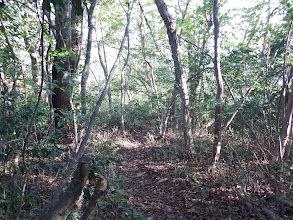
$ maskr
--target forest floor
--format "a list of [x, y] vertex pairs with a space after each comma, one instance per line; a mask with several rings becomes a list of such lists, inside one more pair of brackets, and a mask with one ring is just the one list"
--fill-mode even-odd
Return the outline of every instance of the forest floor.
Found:
[[[94, 170], [95, 174], [101, 175], [108, 181], [108, 188], [98, 204], [95, 220], [119, 220], [140, 219], [147, 220], [232, 219], [293, 219], [293, 167], [292, 160], [285, 163], [269, 163], [254, 149], [252, 144], [248, 147], [243, 145], [239, 138], [234, 139], [233, 146], [229, 145], [232, 136], [224, 138], [221, 159], [216, 166], [211, 166], [212, 138], [196, 138], [195, 150], [193, 154], [183, 148], [182, 134], [171, 132], [163, 138], [159, 138], [151, 125], [146, 125], [142, 128], [130, 131], [122, 135], [118, 129], [94, 130], [91, 136], [86, 153], [95, 160]], [[54, 167], [59, 166], [64, 169], [68, 160], [66, 150], [63, 158], [59, 157], [54, 160], [39, 161], [36, 165], [40, 171], [35, 175], [31, 175], [29, 182], [30, 188], [23, 210], [23, 216], [28, 216], [21, 219], [33, 219], [56, 186], [63, 176], [50, 169], [41, 168], [39, 163]], [[84, 198], [88, 199], [95, 182], [91, 180], [85, 190]], [[83, 210], [81, 207], [78, 213], [72, 213], [68, 220], [78, 219]], [[68, 148], [71, 143], [64, 142], [60, 147]], [[229, 142], [224, 140], [229, 137]], [[6, 181], [2, 178], [2, 184]]]
[[148, 126], [140, 131], [136, 131], [122, 136], [120, 135], [115, 137], [116, 154], [121, 155], [121, 162], [110, 172], [103, 173], [110, 179], [116, 176], [117, 181], [110, 184], [110, 192], [102, 199], [107, 202], [98, 212], [98, 219], [145, 219], [149, 220], [186, 219], [293, 219], [293, 175], [289, 165], [271, 165], [254, 158], [239, 159], [239, 153], [245, 156], [249, 149], [243, 149], [243, 152], [235, 152], [228, 156], [227, 152], [222, 155], [227, 159], [222, 159], [216, 167], [211, 167], [211, 144], [208, 140], [198, 141], [197, 152], [193, 155], [184, 150], [182, 140], [170, 135], [164, 139], [157, 139]]

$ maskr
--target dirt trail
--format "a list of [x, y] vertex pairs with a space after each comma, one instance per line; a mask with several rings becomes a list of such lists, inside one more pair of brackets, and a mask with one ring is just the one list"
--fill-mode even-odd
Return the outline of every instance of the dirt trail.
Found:
[[[128, 201], [138, 210], [143, 213], [145, 220], [154, 220], [217, 219], [269, 219], [267, 212], [263, 211], [263, 207], [270, 207], [274, 212], [279, 214], [284, 219], [292, 219], [292, 207], [288, 206], [280, 206], [273, 197], [268, 197], [270, 192], [273, 196], [274, 190], [271, 184], [271, 180], [257, 175], [251, 175], [247, 176], [247, 173], [256, 174], [258, 168], [253, 161], [247, 162], [244, 167], [242, 161], [238, 162], [227, 157], [226, 158], [228, 162], [223, 161], [215, 168], [209, 172], [209, 153], [202, 148], [198, 148], [200, 157], [190, 158], [189, 154], [183, 151], [180, 139], [170, 136], [164, 140], [156, 140], [155, 136], [150, 134], [151, 129], [145, 129], [140, 132], [132, 133], [125, 137], [120, 139], [117, 144], [121, 146], [119, 153], [122, 154], [125, 164], [120, 166], [118, 172], [127, 178], [125, 185], [125, 189], [131, 189], [134, 193], [127, 196]], [[281, 185], [285, 197], [290, 199], [292, 194], [290, 191], [292, 184], [289, 176], [279, 173], [286, 179], [288, 184]], [[255, 185], [256, 182], [262, 183], [259, 186]]]
[[179, 172], [180, 167], [176, 161], [176, 159], [170, 149], [162, 146], [156, 146], [157, 141], [150, 142], [147, 138], [147, 132], [141, 132], [135, 134], [129, 142], [125, 142], [120, 146], [122, 147], [119, 153], [122, 154], [126, 165], [119, 168], [121, 173], [128, 178], [126, 182], [126, 189], [131, 189], [136, 193], [129, 196], [129, 202], [138, 210], [142, 211], [145, 218], [150, 220], [185, 219], [191, 219], [195, 218], [191, 215], [186, 206], [186, 200], [185, 196], [187, 192], [191, 187], [188, 182], [186, 176], [183, 172]]

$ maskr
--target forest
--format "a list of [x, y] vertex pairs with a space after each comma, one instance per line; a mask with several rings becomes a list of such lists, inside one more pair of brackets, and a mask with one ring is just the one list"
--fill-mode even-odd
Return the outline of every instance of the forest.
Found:
[[129, 0], [0, 0], [0, 219], [73, 220], [104, 220], [143, 219], [147, 220], [224, 219], [293, 219], [293, 33], [293, 2], [289, 0]]

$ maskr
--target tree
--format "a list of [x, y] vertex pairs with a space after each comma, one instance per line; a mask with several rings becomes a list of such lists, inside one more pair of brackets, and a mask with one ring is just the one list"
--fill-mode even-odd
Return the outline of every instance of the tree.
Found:
[[76, 69], [78, 62], [77, 55], [79, 52], [79, 44], [80, 40], [79, 31], [77, 30], [78, 22], [77, 6], [70, 0], [66, 0], [63, 2], [61, 2], [54, 4], [56, 13], [55, 18], [55, 36], [56, 40], [55, 57], [53, 62], [52, 73], [52, 81], [54, 86], [53, 91], [52, 102], [55, 114], [55, 123], [56, 127], [60, 127], [58, 120], [64, 117], [64, 112], [71, 110], [71, 102], [72, 86]]
[[92, 43], [92, 34], [94, 27], [92, 19], [93, 14], [97, 1], [95, 0], [93, 0], [88, 11], [88, 31], [87, 44], [87, 48], [85, 62], [84, 67], [82, 72], [81, 81], [80, 86], [81, 84], [81, 90], [80, 94], [81, 98], [81, 104], [82, 114], [86, 114], [86, 98], [85, 100], [86, 95], [87, 81], [88, 81], [90, 66], [91, 55]]
[[181, 63], [179, 48], [179, 43], [177, 35], [176, 26], [176, 20], [172, 17], [168, 11], [166, 4], [163, 0], [156, 0], [155, 2], [157, 6], [159, 12], [165, 24], [167, 31], [169, 42], [172, 52], [172, 56], [174, 64], [175, 69], [175, 73], [176, 83], [179, 89], [180, 93], [182, 109], [183, 125], [184, 129], [184, 133], [185, 147], [192, 150], [194, 148], [193, 144], [190, 113], [189, 106], [189, 95], [187, 83], [187, 78], [183, 71]]
[[221, 149], [222, 127], [222, 114], [221, 116], [223, 109], [222, 101], [223, 93], [223, 82], [221, 70], [220, 65], [219, 44], [219, 17], [218, 13], [219, 9], [219, 2], [218, 0], [214, 0], [213, 12], [214, 32], [214, 66], [215, 76], [217, 83], [217, 93], [216, 97], [215, 116], [215, 127], [214, 136], [215, 134], [214, 141], [214, 161], [217, 162], [219, 158]]
[[[292, 129], [293, 123], [292, 125], [293, 105], [293, 84], [291, 81], [291, 87], [287, 86], [286, 78], [285, 78], [287, 67], [287, 53], [290, 40], [291, 36], [291, 31], [293, 24], [293, 17], [292, 15], [292, 19], [290, 22], [287, 35], [285, 39], [285, 43], [284, 48], [285, 46], [283, 61], [283, 87], [281, 97], [283, 100], [283, 104], [282, 126], [281, 133], [279, 141], [279, 146], [276, 147], [275, 154], [275, 159], [280, 160], [284, 158], [286, 151], [289, 155], [288, 151], [291, 149], [288, 149], [290, 145], [291, 141], [289, 139], [292, 134]], [[284, 101], [286, 94], [286, 89], [290, 89], [287, 95], [288, 96], [288, 100], [286, 104], [285, 105]], [[288, 70], [291, 72], [293, 71], [291, 65], [290, 68], [292, 70]], [[289, 84], [291, 79], [289, 79]]]
[[[83, 154], [94, 125], [95, 119], [98, 114], [103, 101], [110, 86], [111, 81], [113, 77], [114, 72], [117, 67], [127, 36], [128, 31], [129, 33], [130, 18], [133, 6], [133, 4], [126, 10], [125, 10], [127, 21], [123, 38], [122, 38], [118, 52], [115, 60], [109, 73], [109, 77], [108, 77], [103, 90], [98, 100], [97, 101], [89, 122], [84, 136], [73, 158], [68, 166], [63, 178], [57, 188], [52, 195], [45, 205], [39, 217], [40, 220], [45, 216], [51, 216], [51, 214], [55, 212], [53, 208], [58, 201], [64, 202], [61, 196], [65, 188], [74, 169], [75, 170], [78, 162], [81, 158]], [[68, 206], [65, 211], [67, 212]]]

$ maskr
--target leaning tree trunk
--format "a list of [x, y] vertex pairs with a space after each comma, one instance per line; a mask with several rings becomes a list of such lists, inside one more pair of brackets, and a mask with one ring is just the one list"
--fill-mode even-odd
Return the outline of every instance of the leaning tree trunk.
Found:
[[[101, 54], [101, 48], [99, 44], [98, 45], [98, 54], [100, 63], [103, 69], [104, 73], [105, 80], [108, 80], [109, 75], [108, 71], [106, 57], [104, 53], [104, 59], [103, 61], [103, 58]], [[111, 113], [112, 118], [114, 118], [115, 117], [113, 105], [112, 100], [112, 95], [111, 88], [110, 86], [107, 92], [109, 106]], [[104, 41], [103, 43], [103, 48], [104, 46]], [[105, 53], [105, 49], [103, 49], [104, 51]], [[106, 60], [105, 61], [104, 63], [104, 60]]]
[[219, 2], [218, 0], [214, 0], [213, 12], [214, 26], [214, 66], [215, 76], [217, 83], [217, 93], [216, 97], [215, 116], [215, 121], [214, 142], [214, 151], [213, 149], [214, 162], [217, 162], [219, 158], [221, 149], [222, 123], [222, 116], [221, 116], [223, 109], [222, 101], [223, 93], [223, 80], [220, 67], [219, 45], [219, 17], [218, 13], [219, 7]]
[[97, 207], [96, 204], [99, 199], [102, 195], [104, 191], [105, 191], [107, 187], [107, 183], [105, 179], [99, 176], [96, 179], [96, 183], [94, 191], [87, 206], [86, 207], [80, 220], [90, 220], [94, 216], [96, 208]]
[[191, 123], [189, 105], [189, 97], [187, 83], [187, 78], [184, 73], [181, 63], [179, 48], [179, 44], [176, 29], [176, 20], [172, 18], [164, 1], [162, 0], [155, 0], [158, 10], [163, 20], [167, 29], [167, 32], [172, 52], [172, 57], [174, 62], [176, 82], [179, 88], [180, 93], [181, 97], [182, 112], [183, 120], [184, 133], [185, 147], [193, 150], [193, 141], [192, 136]]

